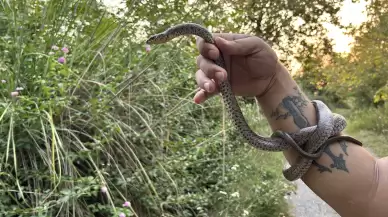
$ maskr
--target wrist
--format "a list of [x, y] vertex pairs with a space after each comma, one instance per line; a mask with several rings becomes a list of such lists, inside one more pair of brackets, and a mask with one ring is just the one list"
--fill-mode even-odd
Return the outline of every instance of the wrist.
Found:
[[317, 124], [315, 109], [313, 105], [306, 95], [302, 93], [297, 84], [292, 78], [287, 69], [279, 61], [276, 67], [276, 72], [269, 90], [263, 95], [259, 97], [256, 97], [261, 109], [268, 121], [273, 131], [274, 130], [281, 130], [287, 132], [294, 132], [306, 127]]
[[[292, 78], [287, 69], [278, 61], [277, 70], [272, 82], [273, 82], [272, 86], [262, 97], [255, 97], [270, 126], [272, 131], [279, 130], [290, 133], [291, 132], [296, 132], [303, 128], [317, 124], [316, 110], [311, 101], [302, 93], [297, 84]], [[294, 149], [290, 149], [284, 153], [286, 158], [291, 165], [295, 164], [298, 154]]]

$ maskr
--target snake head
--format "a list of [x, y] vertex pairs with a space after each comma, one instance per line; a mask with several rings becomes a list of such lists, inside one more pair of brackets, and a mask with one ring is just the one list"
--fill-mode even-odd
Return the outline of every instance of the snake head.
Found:
[[153, 35], [146, 40], [146, 44], [159, 44], [164, 43], [168, 41], [169, 41], [169, 37], [165, 34], [161, 33], [162, 34]]

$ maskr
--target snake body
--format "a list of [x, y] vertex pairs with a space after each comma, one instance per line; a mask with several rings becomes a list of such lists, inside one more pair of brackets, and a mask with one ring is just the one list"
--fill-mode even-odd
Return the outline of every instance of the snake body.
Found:
[[[313, 104], [317, 107], [318, 125], [304, 128], [300, 132], [288, 134], [277, 130], [270, 138], [261, 136], [252, 131], [245, 119], [234, 94], [233, 93], [230, 83], [227, 79], [226, 81], [219, 82], [219, 89], [229, 115], [233, 123], [237, 130], [248, 143], [254, 147], [266, 151], [283, 151], [289, 148], [290, 146], [296, 149], [300, 155], [298, 163], [283, 171], [285, 178], [291, 181], [301, 178], [304, 173], [308, 170], [313, 160], [318, 158], [322, 155], [323, 149], [322, 145], [328, 138], [341, 132], [346, 127], [346, 120], [340, 115], [335, 114], [334, 116], [324, 103], [320, 101], [313, 101]], [[172, 27], [158, 34], [152, 36], [145, 42], [148, 44], [158, 44], [165, 43], [177, 37], [184, 35], [195, 35], [203, 38], [205, 42], [215, 44], [212, 34], [205, 28], [200, 25], [193, 23], [183, 23]], [[220, 50], [220, 56], [213, 62], [226, 70], [229, 78], [231, 77], [226, 67], [225, 62]], [[301, 146], [304, 146], [307, 151], [303, 150]], [[325, 146], [330, 145], [325, 143]]]

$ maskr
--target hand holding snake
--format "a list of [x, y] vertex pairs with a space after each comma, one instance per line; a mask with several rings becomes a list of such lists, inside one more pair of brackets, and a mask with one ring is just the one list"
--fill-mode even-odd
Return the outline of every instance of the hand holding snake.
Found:
[[[295, 149], [301, 156], [296, 164], [283, 171], [284, 176], [291, 181], [301, 178], [311, 166], [313, 160], [320, 157], [325, 147], [331, 143], [326, 141], [349, 140], [361, 145], [358, 141], [348, 137], [343, 136], [331, 137], [339, 134], [346, 126], [346, 121], [342, 116], [335, 114], [333, 115], [328, 107], [320, 101], [312, 101], [317, 113], [318, 123], [317, 125], [301, 129], [299, 132], [290, 134], [281, 131], [277, 131], [269, 138], [261, 136], [252, 131], [248, 125], [244, 117], [236, 99], [234, 94], [245, 96], [255, 96], [265, 94], [269, 86], [269, 82], [268, 78], [274, 77], [278, 61], [276, 54], [266, 43], [257, 37], [243, 35], [229, 34], [222, 35], [230, 41], [219, 38], [215, 40], [212, 34], [205, 28], [197, 24], [191, 23], [184, 23], [172, 27], [161, 33], [152, 36], [145, 42], [148, 44], [158, 44], [167, 42], [179, 36], [186, 35], [197, 35], [203, 39], [197, 39], [197, 44], [201, 53], [197, 60], [200, 69], [196, 74], [197, 81], [202, 90], [197, 93], [195, 97], [196, 102], [200, 103], [216, 93], [220, 92], [231, 119], [240, 135], [251, 145], [256, 148], [267, 151], [283, 151], [291, 147]], [[215, 63], [207, 64], [210, 58]], [[303, 150], [302, 146], [305, 146], [307, 150]], [[214, 46], [217, 45], [219, 50]]]
[[[217, 81], [227, 77], [227, 71], [229, 71], [229, 79], [234, 94], [240, 96], [256, 96], [262, 94], [268, 86], [270, 82], [270, 78], [274, 75], [278, 59], [276, 53], [260, 38], [252, 36], [240, 34], [213, 34], [215, 41], [215, 45], [206, 42], [201, 38], [197, 36], [197, 47], [200, 53], [197, 59], [197, 64], [199, 69], [196, 73], [196, 77], [197, 83], [201, 89], [194, 97], [195, 102], [202, 103], [209, 97], [219, 93], [219, 88]], [[226, 62], [226, 70], [210, 61], [218, 59], [221, 51]]]

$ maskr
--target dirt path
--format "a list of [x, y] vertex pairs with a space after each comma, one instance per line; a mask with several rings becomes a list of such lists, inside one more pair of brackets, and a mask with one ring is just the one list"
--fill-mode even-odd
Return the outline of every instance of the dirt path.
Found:
[[[321, 199], [313, 192], [299, 179], [294, 182], [297, 186], [297, 190], [296, 190], [295, 194], [293, 193], [287, 198], [289, 203], [291, 207], [291, 214], [297, 217], [340, 217], [328, 204]], [[285, 167], [289, 167], [289, 163], [286, 163]]]
[[294, 181], [298, 188], [295, 194], [290, 195], [288, 200], [292, 208], [291, 213], [296, 217], [341, 217], [335, 211], [315, 194], [300, 180]]

